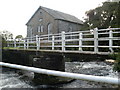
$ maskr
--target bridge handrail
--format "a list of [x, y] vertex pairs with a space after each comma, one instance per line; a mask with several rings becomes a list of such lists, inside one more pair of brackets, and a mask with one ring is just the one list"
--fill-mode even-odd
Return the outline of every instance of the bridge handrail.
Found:
[[[43, 47], [50, 46], [51, 46], [51, 50], [55, 50], [60, 49], [63, 52], [67, 50], [69, 45], [69, 49], [71, 45], [71, 49], [73, 49], [73, 45], [75, 47], [74, 50], [76, 47], [76, 50], [81, 52], [82, 51], [87, 51], [91, 50], [96, 53], [101, 52], [99, 49], [102, 48], [106, 48], [104, 47], [100, 47], [101, 45], [101, 41], [106, 41], [105, 45], [102, 46], [106, 46], [107, 44], [106, 50], [108, 51], [104, 51], [109, 53], [109, 52], [113, 53], [115, 49], [114, 48], [118, 49], [120, 45], [119, 43], [116, 46], [115, 42], [119, 42], [120, 41], [120, 35], [119, 37], [120, 32], [120, 28], [114, 28], [100, 29], [94, 28], [96, 29], [93, 29], [85, 31], [66, 32], [62, 31], [61, 33], [55, 34], [42, 35], [40, 36], [37, 35], [33, 37], [27, 37], [20, 41], [16, 41], [15, 39], [13, 44], [15, 48], [16, 47], [22, 44], [22, 43], [25, 45], [22, 45], [24, 49], [30, 49], [30, 47], [28, 46], [34, 45], [32, 46], [38, 50], [43, 49]], [[58, 48], [56, 49], [56, 46], [60, 46], [60, 44], [62, 48]], [[88, 48], [84, 48], [82, 47], [87, 46], [88, 44]], [[13, 43], [8, 43], [9, 45], [9, 46]], [[91, 46], [89, 50], [89, 45], [90, 43], [90, 45]], [[88, 41], [89, 43], [87, 43]]]
[[106, 29], [100, 29], [97, 31], [104, 31], [115, 30], [119, 30], [120, 28], [108, 28]]

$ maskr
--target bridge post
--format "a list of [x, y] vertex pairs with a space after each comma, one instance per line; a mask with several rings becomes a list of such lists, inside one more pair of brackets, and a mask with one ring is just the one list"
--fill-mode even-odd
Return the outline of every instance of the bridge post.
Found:
[[54, 50], [54, 36], [52, 36], [52, 50]]
[[113, 31], [111, 29], [109, 32], [109, 49], [112, 53], [113, 51], [112, 47], [113, 43], [112, 39], [113, 37]]
[[40, 48], [40, 41], [41, 41], [39, 36], [38, 41], [39, 39], [39, 45], [38, 43], [39, 46], [39, 50]]
[[24, 49], [26, 49], [26, 40], [24, 38]]
[[80, 32], [79, 35], [79, 51], [82, 51], [82, 41], [83, 35], [82, 37], [82, 32]]
[[16, 48], [16, 39], [14, 39], [14, 48]]
[[27, 39], [27, 50], [29, 47], [29, 39]]
[[98, 28], [95, 28], [94, 31], [94, 52], [97, 53], [98, 51]]
[[62, 50], [64, 53], [65, 49], [65, 31], [62, 31], [62, 36], [61, 34], [62, 42]]
[[[7, 47], [11, 46], [9, 45], [9, 41], [7, 41]], [[1, 45], [3, 44], [1, 43], [0, 41]], [[13, 44], [14, 44], [14, 43], [13, 42]]]
[[39, 45], [40, 41], [39, 43], [39, 38], [37, 34], [36, 36], [36, 40], [37, 50], [39, 50], [40, 46]]

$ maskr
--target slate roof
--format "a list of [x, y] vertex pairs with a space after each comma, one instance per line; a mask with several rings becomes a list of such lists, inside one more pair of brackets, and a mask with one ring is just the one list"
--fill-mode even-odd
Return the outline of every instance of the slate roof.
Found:
[[[68, 14], [58, 11], [44, 7], [40, 6], [37, 11], [35, 12], [36, 14], [38, 10], [39, 12], [39, 9], [43, 9], [44, 10], [48, 13], [53, 17], [58, 20], [63, 20], [75, 23], [82, 24], [83, 24], [83, 22], [74, 16], [69, 14]], [[30, 23], [29, 22], [33, 17], [35, 14], [31, 17], [31, 19], [26, 23]]]

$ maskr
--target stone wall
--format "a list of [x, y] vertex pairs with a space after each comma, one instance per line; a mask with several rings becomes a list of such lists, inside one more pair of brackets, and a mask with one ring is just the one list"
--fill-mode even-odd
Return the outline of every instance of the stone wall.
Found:
[[63, 31], [68, 32], [79, 31], [81, 29], [82, 25], [70, 22], [62, 20], [58, 20], [58, 33], [61, 33]]
[[[15, 64], [21, 65], [30, 66], [38, 68], [48, 69], [50, 70], [65, 71], [65, 63], [62, 55], [60, 54], [48, 53], [44, 53], [40, 51], [32, 50], [9, 50], [11, 49], [7, 50], [8, 49], [4, 50], [3, 49], [2, 56], [3, 57], [2, 60], [3, 62]], [[52, 76], [48, 75], [38, 74], [39, 73], [34, 73], [34, 77], [33, 82], [35, 82], [37, 84], [52, 84], [59, 83], [61, 81], [59, 77]]]

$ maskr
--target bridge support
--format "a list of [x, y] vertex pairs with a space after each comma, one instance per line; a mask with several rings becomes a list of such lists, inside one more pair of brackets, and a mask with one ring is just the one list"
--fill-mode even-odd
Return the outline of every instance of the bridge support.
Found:
[[[61, 54], [45, 53], [38, 51], [22, 50], [3, 50], [3, 62], [17, 64], [26, 66], [30, 66], [38, 68], [41, 68], [54, 70], [61, 71], [65, 71], [65, 63], [62, 55]], [[37, 84], [51, 84], [60, 83], [61, 80], [62, 79], [56, 76], [45, 75], [38, 73], [34, 73], [34, 77], [33, 81]]]
[[[63, 59], [63, 56], [61, 55], [44, 55], [40, 57], [38, 57], [33, 59], [33, 67], [41, 68], [53, 70], [65, 71], [65, 63]], [[56, 76], [45, 75], [43, 74], [34, 73], [34, 80], [33, 81], [37, 84], [52, 84], [59, 83], [60, 79], [59, 81], [60, 78]]]

